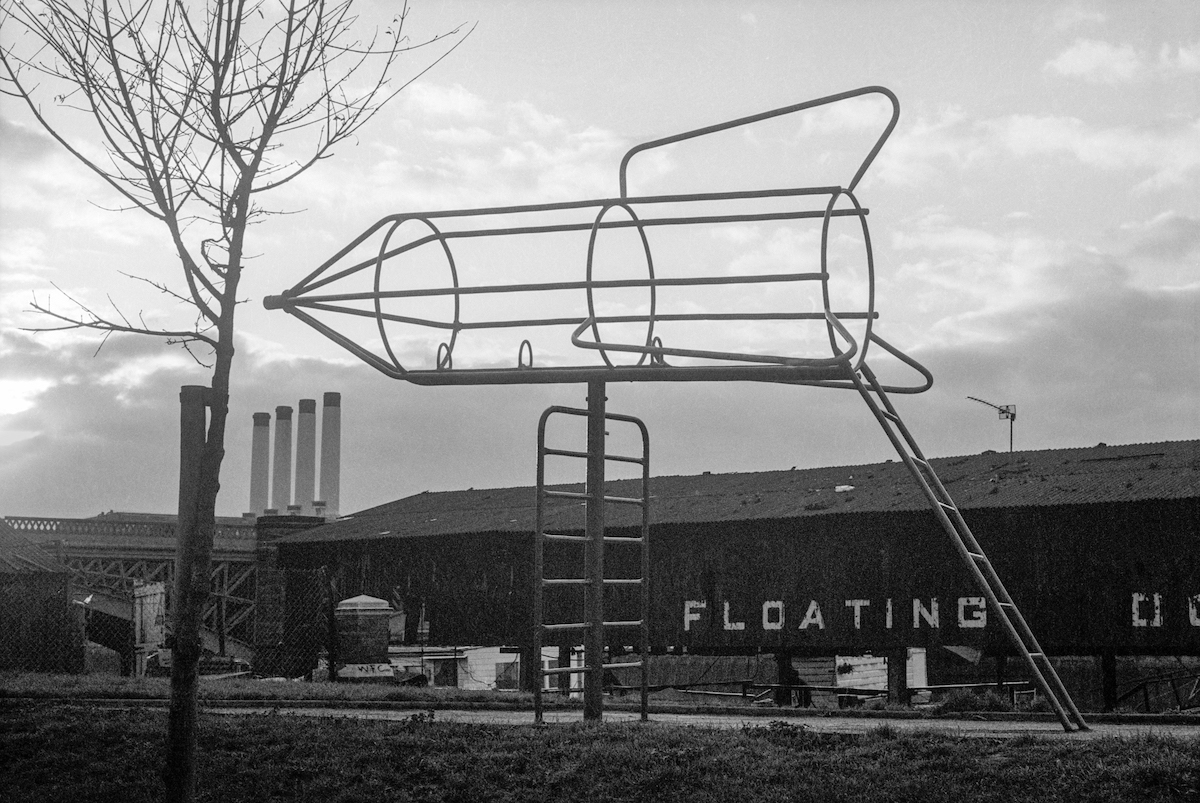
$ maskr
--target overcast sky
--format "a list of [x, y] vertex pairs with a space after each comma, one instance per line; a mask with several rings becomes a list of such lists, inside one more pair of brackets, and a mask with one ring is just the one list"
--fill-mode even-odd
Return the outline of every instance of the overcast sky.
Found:
[[[316, 336], [288, 315], [262, 309], [262, 297], [286, 289], [383, 215], [407, 211], [614, 196], [621, 154], [637, 142], [862, 86], [883, 84], [901, 100], [900, 124], [857, 192], [870, 214], [882, 335], [930, 367], [934, 389], [899, 401], [900, 409], [928, 455], [939, 456], [1008, 449], [1008, 425], [967, 395], [1017, 407], [1016, 448], [1033, 449], [1200, 438], [1200, 5], [1193, 2], [1101, 3], [651, 3], [413, 2], [408, 21], [414, 39], [464, 23], [478, 24], [462, 46], [412, 86], [337, 155], [275, 197], [276, 207], [299, 212], [255, 227], [245, 278], [220, 514], [236, 516], [247, 508], [251, 414], [339, 390], [343, 399], [342, 511], [350, 512], [424, 490], [532, 484], [537, 417], [548, 404], [583, 405], [582, 386], [425, 388], [386, 378]], [[0, 107], [0, 515], [88, 516], [109, 510], [173, 512], [176, 506], [178, 387], [208, 380], [186, 355], [151, 339], [113, 338], [98, 352], [95, 336], [21, 332], [40, 321], [26, 311], [33, 293], [47, 299], [52, 283], [105, 310], [109, 296], [128, 312], [165, 322], [187, 317], [121, 273], [172, 279], [176, 270], [163, 230], [143, 215], [104, 211], [117, 199], [34, 127], [27, 113], [5, 98]], [[650, 426], [653, 474], [745, 471], [882, 461], [895, 455], [860, 400], [846, 392], [739, 384], [610, 385], [609, 409], [643, 417]], [[713, 176], [743, 175], [742, 153], [771, 153], [762, 143], [796, 143], [783, 128], [701, 157]], [[817, 183], [826, 154], [781, 146], [765, 169], [803, 187]], [[682, 156], [655, 161], [635, 193], [696, 187], [696, 163]], [[731, 260], [768, 260], [781, 243], [749, 230], [722, 243]], [[363, 26], [385, 21], [390, 3], [364, 3]], [[416, 72], [433, 53], [415, 54], [405, 69]], [[871, 124], [854, 118], [837, 123], [851, 133]]]

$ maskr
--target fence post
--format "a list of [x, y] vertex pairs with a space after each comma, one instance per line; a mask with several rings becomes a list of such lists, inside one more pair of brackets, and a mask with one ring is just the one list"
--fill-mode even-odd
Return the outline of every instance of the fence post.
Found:
[[1102, 681], [1102, 702], [1103, 710], [1107, 712], [1113, 711], [1117, 705], [1116, 656], [1114, 651], [1110, 650], [1102, 653], [1100, 658]]
[[180, 463], [176, 561], [173, 624], [171, 697], [168, 721], [167, 755], [164, 776], [168, 800], [191, 801], [195, 788], [196, 727], [198, 716], [198, 675], [201, 652], [200, 630], [203, 608], [210, 586], [211, 538], [202, 537], [196, 517], [197, 499], [200, 491], [201, 467], [206, 440], [207, 414], [210, 392], [206, 386], [182, 386], [180, 393]]
[[886, 652], [888, 701], [904, 705], [908, 705], [910, 701], [907, 676], [908, 647], [899, 647]]

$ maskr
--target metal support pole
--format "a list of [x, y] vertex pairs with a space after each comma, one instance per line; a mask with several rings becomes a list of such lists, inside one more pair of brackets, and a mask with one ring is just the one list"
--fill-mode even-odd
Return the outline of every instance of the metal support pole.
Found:
[[225, 658], [227, 654], [227, 646], [226, 642], [227, 632], [227, 609], [229, 582], [228, 571], [228, 563], [223, 563], [220, 575], [220, 584], [218, 635], [219, 655]]
[[586, 614], [589, 625], [586, 646], [586, 663], [590, 670], [584, 674], [584, 720], [601, 721], [603, 709], [603, 672], [605, 640], [604, 625], [604, 557], [605, 501], [605, 381], [592, 379], [588, 383], [587, 416], [586, 527], [585, 533], [587, 538], [585, 558], [587, 583], [585, 595]]
[[[568, 646], [559, 646], [556, 668], [571, 668], [572, 648]], [[558, 675], [557, 681], [559, 694], [564, 698], [569, 698], [571, 691], [571, 675], [563, 673]]]

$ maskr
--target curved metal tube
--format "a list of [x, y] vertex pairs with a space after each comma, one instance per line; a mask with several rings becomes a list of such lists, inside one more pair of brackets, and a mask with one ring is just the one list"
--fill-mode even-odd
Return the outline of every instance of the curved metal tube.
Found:
[[826, 313], [828, 325], [842, 335], [849, 345], [848, 351], [837, 350], [836, 356], [825, 358], [805, 358], [677, 348], [669, 348], [651, 343], [645, 346], [584, 341], [580, 335], [589, 328], [595, 330], [595, 317], [590, 316], [582, 321], [571, 334], [571, 341], [576, 347], [600, 351], [608, 350], [647, 355], [661, 360], [664, 355], [737, 362], [742, 362], [793, 367], [811, 367], [818, 368], [840, 366], [849, 366], [851, 360], [858, 350], [857, 342], [833, 313]]
[[622, 159], [619, 170], [619, 178], [621, 197], [627, 196], [627, 168], [631, 159], [639, 153], [656, 148], [790, 114], [869, 94], [879, 94], [888, 99], [893, 109], [889, 122], [847, 186], [846, 190], [853, 191], [894, 129], [899, 119], [899, 103], [895, 94], [883, 86], [869, 86], [768, 111], [638, 144], [629, 150]]

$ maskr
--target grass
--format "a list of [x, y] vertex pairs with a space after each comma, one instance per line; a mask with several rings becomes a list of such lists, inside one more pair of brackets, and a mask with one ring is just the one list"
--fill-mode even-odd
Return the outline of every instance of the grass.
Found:
[[[212, 679], [202, 678], [200, 693], [202, 699], [215, 700], [319, 701], [366, 702], [376, 701], [451, 705], [465, 703], [509, 704], [518, 707], [533, 708], [532, 694], [512, 691], [472, 691], [449, 688], [410, 687], [387, 684], [315, 683], [238, 678]], [[49, 674], [0, 672], [0, 699], [7, 697], [57, 699], [169, 699], [169, 678], [135, 678], [106, 674], [53, 675]], [[944, 700], [924, 711], [926, 715], [980, 711], [1012, 711], [1006, 700], [989, 691], [982, 694], [956, 690]], [[668, 690], [652, 695], [652, 701], [689, 707], [732, 706], [744, 707], [748, 704], [740, 698], [688, 695]], [[915, 713], [909, 706], [871, 701], [862, 710]], [[546, 706], [577, 705], [552, 692], [542, 696]], [[639, 697], [633, 692], [618, 700], [635, 703]]]
[[[208, 680], [202, 678], [199, 693], [202, 700], [260, 700], [368, 702], [377, 701], [429, 704], [497, 703], [532, 708], [533, 694], [518, 692], [472, 691], [449, 688], [423, 688], [382, 684], [314, 683], [233, 678]], [[169, 678], [131, 678], [107, 674], [57, 675], [3, 672], [0, 676], [0, 698], [87, 699], [169, 699]], [[546, 706], [563, 705], [562, 699], [556, 695], [544, 695]]]
[[[1200, 741], [1165, 738], [1054, 740], [1025, 737], [1008, 740], [971, 739], [883, 727], [862, 735], [822, 734], [782, 721], [740, 730], [715, 730], [651, 724], [495, 726], [446, 723], [427, 713], [402, 722], [308, 719], [278, 715], [202, 717], [200, 727], [200, 800], [225, 802], [290, 800], [344, 803], [395, 801], [708, 801], [943, 801], [1200, 800]], [[165, 713], [160, 709], [97, 710], [61, 702], [0, 700], [0, 800], [21, 803], [158, 800]]]

